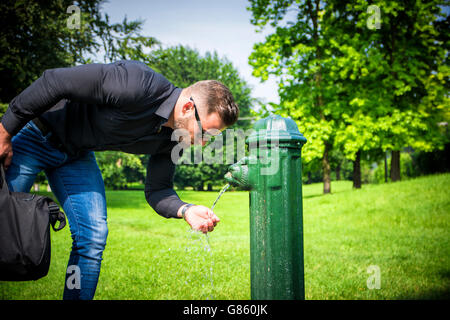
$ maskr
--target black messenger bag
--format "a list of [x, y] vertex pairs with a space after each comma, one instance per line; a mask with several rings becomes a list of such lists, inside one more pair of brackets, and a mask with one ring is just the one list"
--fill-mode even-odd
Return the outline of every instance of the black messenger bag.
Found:
[[[17, 281], [36, 280], [47, 275], [50, 264], [50, 224], [55, 231], [59, 231], [65, 226], [66, 222], [64, 213], [59, 210], [59, 206], [50, 198], [33, 194], [18, 192], [10, 192], [6, 182], [3, 164], [0, 164], [0, 261], [0, 281]], [[59, 226], [55, 227], [58, 220]]]

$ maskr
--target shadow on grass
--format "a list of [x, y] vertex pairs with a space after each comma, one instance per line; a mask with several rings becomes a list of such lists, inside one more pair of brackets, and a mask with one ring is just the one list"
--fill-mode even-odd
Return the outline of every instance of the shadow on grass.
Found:
[[444, 288], [446, 289], [442, 289], [428, 290], [428, 291], [415, 294], [407, 294], [396, 297], [395, 299], [402, 300], [450, 300], [450, 288]]
[[443, 288], [438, 288], [417, 293], [411, 294], [407, 294], [397, 297], [397, 299], [406, 300], [450, 300], [450, 270], [443, 270], [439, 272], [442, 283], [444, 283], [447, 285]]
[[304, 194], [303, 199], [307, 199], [312, 198], [321, 197], [325, 195], [326, 194], [312, 194], [314, 195], [309, 195], [305, 196]]
[[326, 194], [322, 193], [307, 195], [303, 195], [303, 199], [307, 199], [319, 197], [330, 195], [342, 193], [351, 191], [356, 189], [350, 189], [348, 190], [331, 191], [333, 192]]

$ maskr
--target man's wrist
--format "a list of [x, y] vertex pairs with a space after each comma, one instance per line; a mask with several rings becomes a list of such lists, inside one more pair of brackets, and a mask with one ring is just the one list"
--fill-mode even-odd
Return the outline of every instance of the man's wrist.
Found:
[[17, 134], [20, 130], [26, 123], [27, 122], [25, 119], [25, 123], [12, 112], [11, 108], [8, 108], [2, 117], [1, 123], [4, 129], [9, 135], [11, 137]]
[[182, 209], [188, 204], [184, 203], [186, 204], [181, 205], [178, 210], [176, 215], [178, 218], [182, 218], [181, 210], [182, 212]]
[[3, 138], [10, 139], [12, 138], [12, 135], [6, 130], [1, 122], [0, 123], [0, 134]]
[[185, 219], [185, 217], [187, 210], [191, 207], [195, 205], [193, 204], [187, 204], [183, 206], [182, 206], [179, 211], [179, 215], [178, 216], [184, 219]]

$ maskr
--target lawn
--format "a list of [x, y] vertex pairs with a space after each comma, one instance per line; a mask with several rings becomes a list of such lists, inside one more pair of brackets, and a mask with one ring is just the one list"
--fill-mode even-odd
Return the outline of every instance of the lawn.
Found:
[[[305, 284], [307, 299], [450, 299], [450, 173], [380, 185], [364, 185], [361, 190], [352, 190], [351, 181], [332, 182], [332, 195], [322, 195], [322, 184], [304, 185], [304, 216]], [[222, 221], [208, 239], [203, 235], [190, 232], [186, 223], [181, 220], [165, 219], [157, 215], [147, 204], [142, 191], [107, 191], [109, 236], [95, 299], [250, 299], [248, 192], [227, 191], [216, 205], [215, 211]], [[0, 282], [0, 299], [61, 299], [66, 266], [71, 244], [68, 226], [62, 232], [52, 233], [52, 260], [49, 275], [39, 281], [18, 283]], [[178, 191], [184, 201], [211, 206], [219, 192]], [[376, 265], [380, 272], [380, 289], [367, 289], [368, 267]]]

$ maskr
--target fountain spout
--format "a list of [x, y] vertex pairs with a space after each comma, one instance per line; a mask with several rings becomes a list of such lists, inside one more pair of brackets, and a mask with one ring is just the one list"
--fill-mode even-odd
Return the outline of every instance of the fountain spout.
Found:
[[251, 190], [251, 186], [249, 180], [248, 162], [249, 158], [245, 157], [239, 161], [229, 167], [229, 171], [224, 176], [225, 180], [231, 185], [240, 187], [245, 190]]

